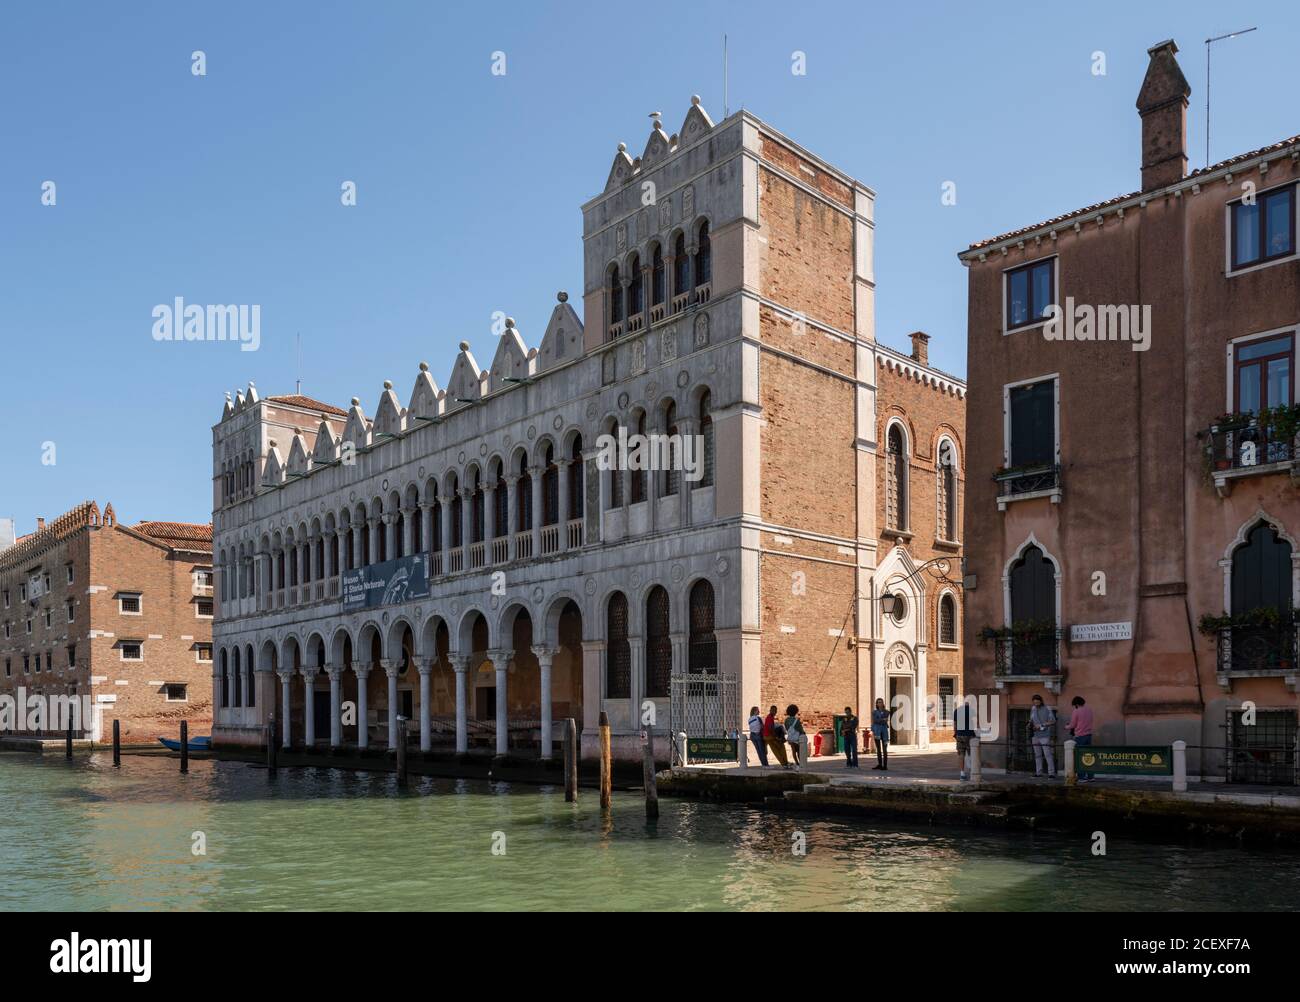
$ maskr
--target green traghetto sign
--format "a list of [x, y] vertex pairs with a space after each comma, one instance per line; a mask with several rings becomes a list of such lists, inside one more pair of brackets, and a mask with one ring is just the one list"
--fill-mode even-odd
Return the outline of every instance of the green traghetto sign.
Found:
[[1076, 772], [1138, 775], [1172, 775], [1172, 748], [1168, 746], [1086, 746], [1074, 748]]
[[738, 757], [737, 740], [732, 738], [687, 738], [687, 762], [708, 761], [736, 761]]

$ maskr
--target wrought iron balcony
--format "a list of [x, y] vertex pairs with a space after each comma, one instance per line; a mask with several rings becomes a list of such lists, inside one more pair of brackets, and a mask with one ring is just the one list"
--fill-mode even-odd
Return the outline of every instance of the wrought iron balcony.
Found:
[[987, 631], [984, 638], [994, 643], [994, 674], [996, 678], [1027, 677], [1059, 678], [1062, 672], [1060, 654], [1062, 630], [1052, 628], [1036, 628], [1026, 629], [1006, 628], [1001, 630]]
[[1233, 479], [1254, 474], [1280, 472], [1289, 469], [1294, 480], [1300, 472], [1300, 467], [1294, 462], [1298, 457], [1294, 420], [1285, 420], [1275, 411], [1262, 415], [1232, 415], [1197, 436], [1203, 439], [1207, 469], [1216, 490], [1222, 497], [1230, 493]]
[[1027, 496], [1050, 496], [1053, 503], [1060, 502], [1062, 467], [1058, 464], [1041, 464], [1043, 465], [1017, 467], [1001, 470], [994, 474], [994, 479], [998, 484], [998, 501], [1000, 510], [1004, 510], [1008, 501]]
[[1222, 675], [1231, 672], [1297, 672], [1297, 640], [1298, 622], [1294, 612], [1287, 610], [1279, 615], [1277, 622], [1237, 623], [1220, 626], [1216, 631], [1217, 669]]

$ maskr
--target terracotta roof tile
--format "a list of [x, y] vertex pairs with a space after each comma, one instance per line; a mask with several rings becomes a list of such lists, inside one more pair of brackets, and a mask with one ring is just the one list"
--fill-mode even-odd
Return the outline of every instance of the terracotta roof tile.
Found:
[[308, 410], [342, 416], [346, 416], [347, 412], [334, 406], [303, 395], [292, 394], [273, 396], [265, 398], [269, 401], [290, 406], [294, 406]]
[[[1141, 190], [1108, 199], [1046, 220], [970, 244], [969, 249], [975, 250], [1082, 216], [1091, 214], [1142, 195]], [[1300, 134], [1259, 149], [1243, 153], [1189, 173], [1180, 183], [1274, 152], [1279, 151], [1300, 142]]]
[[210, 548], [212, 540], [212, 524], [201, 524], [160, 521], [143, 521], [133, 526], [136, 531], [161, 541], [172, 543], [206, 543]]

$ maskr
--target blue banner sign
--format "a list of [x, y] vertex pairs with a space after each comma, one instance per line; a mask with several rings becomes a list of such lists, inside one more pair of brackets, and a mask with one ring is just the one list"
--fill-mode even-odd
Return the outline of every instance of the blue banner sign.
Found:
[[397, 604], [412, 599], [428, 597], [430, 593], [426, 554], [399, 558], [344, 572], [342, 578], [342, 601], [344, 610], [352, 610]]

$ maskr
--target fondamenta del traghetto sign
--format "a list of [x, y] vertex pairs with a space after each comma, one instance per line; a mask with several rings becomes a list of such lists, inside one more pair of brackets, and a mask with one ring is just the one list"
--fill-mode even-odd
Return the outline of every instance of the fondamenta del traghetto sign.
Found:
[[344, 611], [395, 604], [412, 599], [429, 597], [430, 591], [427, 569], [427, 554], [402, 557], [344, 572], [342, 579], [342, 599]]
[[738, 758], [737, 740], [733, 738], [687, 738], [687, 762], [708, 761], [734, 761]]
[[1075, 760], [1076, 772], [1139, 775], [1172, 775], [1172, 749], [1168, 746], [1085, 746], [1075, 748]]

